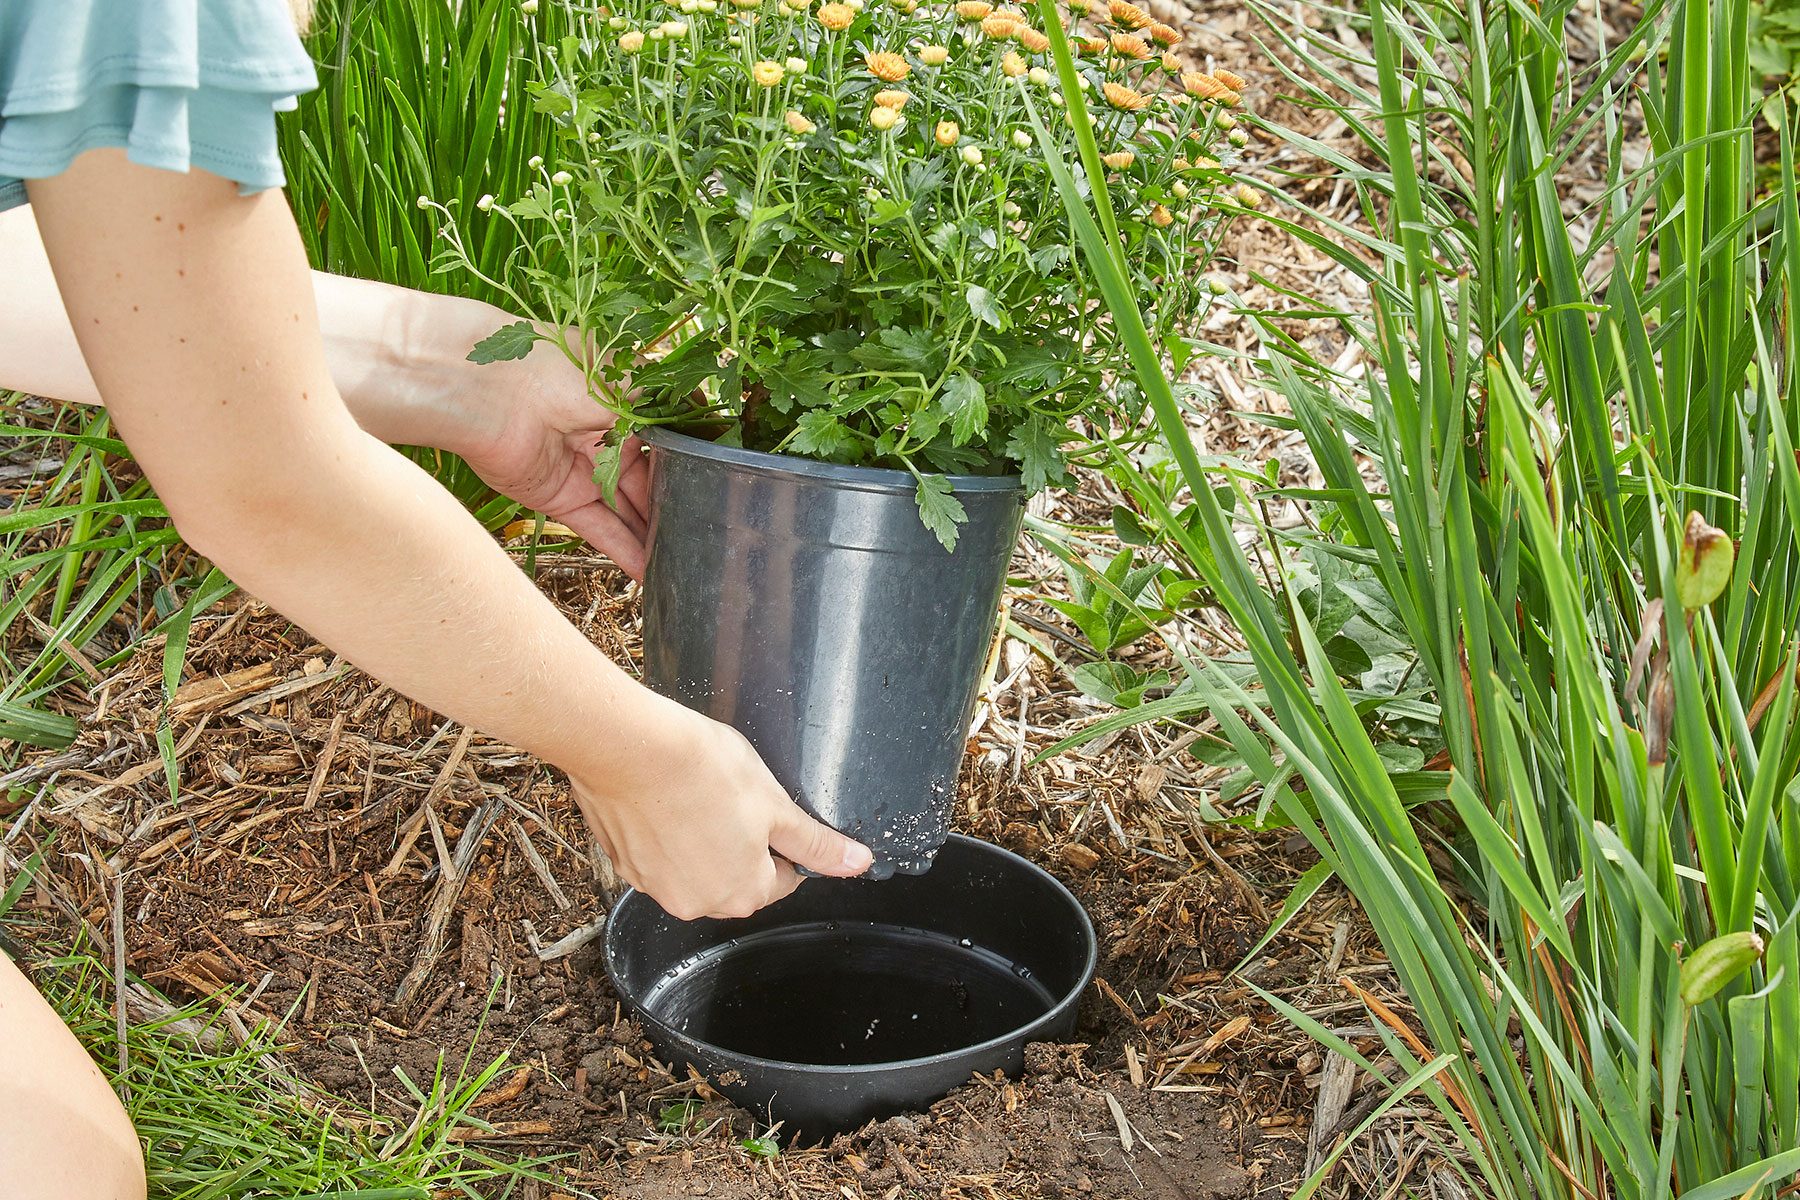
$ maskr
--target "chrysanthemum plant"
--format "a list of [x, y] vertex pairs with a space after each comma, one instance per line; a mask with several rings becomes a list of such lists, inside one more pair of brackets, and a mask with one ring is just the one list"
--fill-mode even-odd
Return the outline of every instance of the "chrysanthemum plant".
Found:
[[[532, 292], [512, 296], [529, 321], [500, 331], [474, 350], [477, 361], [514, 356], [549, 337], [585, 367], [596, 398], [620, 413], [617, 435], [597, 464], [603, 485], [616, 476], [623, 439], [642, 427], [664, 423], [758, 450], [906, 470], [915, 477], [923, 520], [951, 548], [963, 513], [943, 474], [1021, 474], [1029, 490], [1063, 482], [1094, 436], [1129, 437], [1144, 417], [1136, 389], [1118, 384], [1127, 356], [1079, 258], [1045, 158], [1075, 154], [1071, 119], [1049, 63], [1049, 37], [1021, 11], [976, 0], [947, 4], [902, 0], [623, 0], [585, 13], [587, 34], [536, 48], [532, 96], [563, 130], [527, 195], [482, 199], [479, 213], [445, 213], [449, 258], [469, 270], [457, 221], [511, 220], [524, 230]], [[1227, 71], [1187, 71], [1172, 53], [1181, 36], [1126, 0], [1073, 0], [1069, 16], [1126, 258], [1161, 344], [1184, 348], [1214, 291], [1204, 274], [1225, 222], [1257, 196], [1230, 175], [1245, 134], [1233, 114], [1244, 81]]]

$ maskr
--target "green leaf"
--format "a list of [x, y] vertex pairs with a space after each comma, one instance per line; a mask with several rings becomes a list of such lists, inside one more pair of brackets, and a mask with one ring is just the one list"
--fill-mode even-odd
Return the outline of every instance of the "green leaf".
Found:
[[468, 355], [468, 361], [480, 364], [517, 360], [526, 357], [540, 336], [531, 321], [521, 320], [504, 326], [477, 343]]
[[954, 551], [959, 533], [958, 526], [967, 519], [965, 509], [952, 493], [951, 484], [942, 475], [919, 475], [917, 487], [917, 499], [922, 520], [948, 551]]
[[828, 460], [835, 458], [854, 445], [854, 438], [839, 419], [826, 410], [810, 410], [801, 414], [787, 446], [792, 452], [814, 458]]
[[949, 378], [944, 387], [941, 402], [946, 411], [950, 414], [953, 439], [957, 446], [965, 445], [985, 431], [988, 412], [985, 389], [981, 383], [966, 372], [958, 371]]
[[1005, 325], [1004, 316], [996, 304], [992, 293], [986, 288], [979, 285], [971, 285], [967, 290], [966, 299], [971, 311], [979, 320], [997, 330], [1003, 329]]
[[780, 1147], [778, 1141], [770, 1134], [742, 1139], [740, 1146], [753, 1158], [770, 1159], [780, 1155]]
[[1066, 477], [1066, 468], [1060, 447], [1060, 426], [1040, 414], [1034, 414], [1014, 430], [1005, 447], [1007, 455], [1020, 464], [1026, 490], [1033, 492], [1062, 483]]
[[9, 701], [0, 701], [0, 741], [12, 741], [48, 749], [64, 749], [73, 743], [80, 729], [76, 718], [50, 712]]

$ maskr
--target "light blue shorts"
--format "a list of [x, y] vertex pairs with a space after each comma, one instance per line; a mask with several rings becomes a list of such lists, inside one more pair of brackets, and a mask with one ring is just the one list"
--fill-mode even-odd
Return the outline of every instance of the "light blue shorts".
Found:
[[57, 176], [85, 149], [123, 147], [132, 163], [183, 172], [193, 166], [235, 181], [245, 193], [281, 186], [285, 181], [278, 155], [274, 112], [293, 108], [297, 95], [316, 87], [315, 71], [296, 33], [286, 0], [0, 0], [0, 211], [26, 202], [24, 180]]

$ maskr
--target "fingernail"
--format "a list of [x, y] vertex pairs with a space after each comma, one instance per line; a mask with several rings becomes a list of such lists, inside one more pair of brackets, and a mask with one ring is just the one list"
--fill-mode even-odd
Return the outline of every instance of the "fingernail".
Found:
[[848, 871], [859, 874], [867, 870], [873, 863], [872, 851], [860, 844], [852, 842], [846, 845], [842, 857], [842, 865]]

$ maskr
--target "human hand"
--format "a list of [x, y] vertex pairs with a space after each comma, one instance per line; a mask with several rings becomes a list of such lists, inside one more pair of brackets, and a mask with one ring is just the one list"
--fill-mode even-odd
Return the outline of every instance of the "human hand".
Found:
[[610, 769], [571, 777], [576, 802], [621, 877], [651, 897], [676, 919], [746, 916], [790, 894], [801, 883], [793, 863], [822, 875], [848, 877], [863, 874], [872, 863], [871, 851], [811, 818], [786, 795], [748, 741], [737, 730], [656, 696], [655, 732], [634, 750], [637, 765], [620, 770], [617, 755]]
[[541, 342], [522, 360], [468, 367], [463, 384], [461, 434], [455, 449], [487, 484], [517, 502], [569, 527], [611, 558], [632, 578], [642, 580], [648, 515], [648, 470], [640, 442], [632, 438], [624, 448], [623, 466], [613, 508], [607, 505], [594, 478], [595, 455], [617, 417], [589, 395], [583, 373], [555, 346]]

